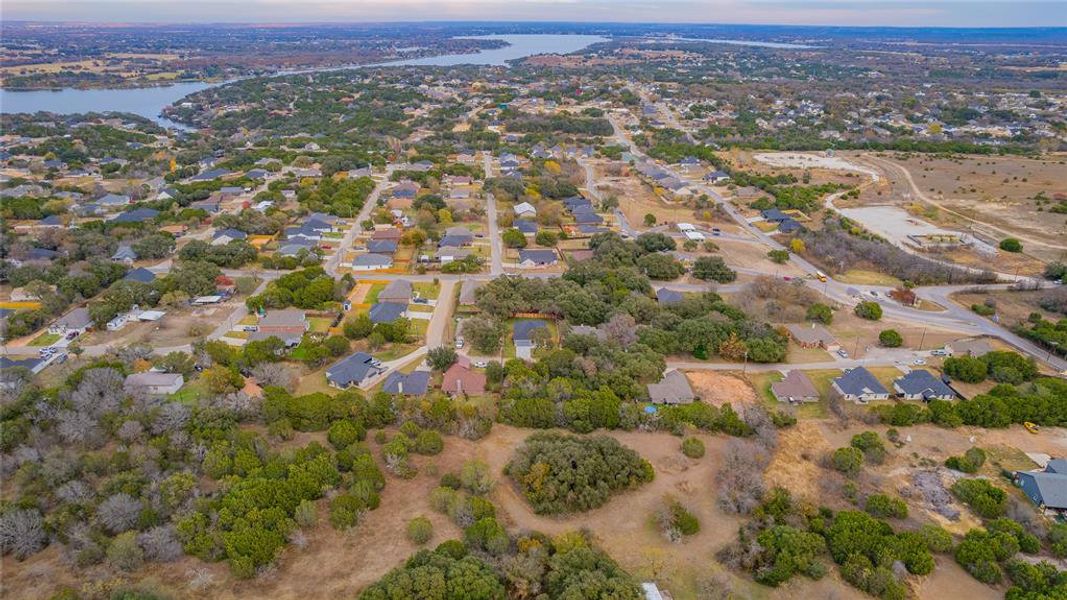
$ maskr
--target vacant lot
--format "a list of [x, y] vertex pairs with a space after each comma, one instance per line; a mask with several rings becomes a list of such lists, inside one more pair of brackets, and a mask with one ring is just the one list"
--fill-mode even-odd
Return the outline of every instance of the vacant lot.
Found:
[[1020, 291], [1001, 290], [984, 293], [958, 293], [951, 296], [957, 303], [968, 308], [976, 304], [992, 303], [996, 309], [1002, 324], [1009, 327], [1021, 321], [1025, 321], [1032, 312], [1040, 313], [1045, 319], [1056, 321], [1064, 316], [1047, 311], [1041, 308], [1038, 302], [1042, 297], [1055, 293], [1065, 293], [1061, 290], [1055, 292], [1048, 290]]

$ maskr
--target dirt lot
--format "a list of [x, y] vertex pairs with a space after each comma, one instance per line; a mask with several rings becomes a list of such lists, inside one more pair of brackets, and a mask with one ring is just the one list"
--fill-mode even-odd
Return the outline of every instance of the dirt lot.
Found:
[[1042, 309], [1037, 302], [1040, 298], [1051, 293], [1047, 290], [1025, 291], [1009, 291], [1005, 290], [986, 293], [960, 293], [954, 294], [950, 297], [961, 305], [969, 308], [975, 304], [984, 304], [988, 299], [994, 302], [1002, 324], [1009, 327], [1021, 321], [1025, 321], [1030, 314], [1034, 312], [1040, 313], [1045, 319], [1056, 321], [1063, 316]]
[[759, 403], [758, 395], [749, 383], [743, 379], [730, 375], [707, 371], [693, 371], [686, 374], [696, 394], [706, 402], [718, 406], [729, 403], [738, 410], [744, 405]]
[[671, 222], [694, 222], [698, 218], [690, 208], [677, 204], [670, 204], [659, 199], [650, 186], [642, 180], [628, 166], [619, 171], [606, 162], [598, 162], [594, 168], [599, 193], [603, 199], [615, 194], [620, 200], [619, 207], [633, 228], [644, 228], [644, 215], [651, 213], [656, 216], [658, 223]]
[[828, 328], [848, 354], [854, 358], [863, 358], [868, 352], [879, 349], [878, 337], [881, 330], [894, 329], [904, 337], [903, 348], [919, 349], [920, 343], [923, 350], [941, 347], [946, 343], [961, 338], [960, 334], [931, 327], [924, 328], [921, 324], [914, 324], [892, 321], [868, 321], [855, 316], [848, 307], [835, 311], [833, 323]]
[[1050, 200], [1054, 194], [1067, 191], [1067, 183], [1062, 174], [1066, 168], [1063, 159], [1040, 160], [1018, 157], [982, 157], [948, 158], [929, 156], [872, 155], [863, 157], [864, 162], [879, 167], [892, 184], [892, 192], [887, 188], [879, 199], [881, 203], [891, 200], [906, 204], [920, 202], [927, 204], [927, 213], [938, 225], [968, 228], [973, 226], [975, 232], [995, 240], [1011, 235], [1022, 240], [1026, 252], [1044, 260], [1057, 259], [1066, 253], [1067, 215], [1051, 213], [1046, 210], [1055, 203], [1041, 207], [1033, 198], [1042, 191]]

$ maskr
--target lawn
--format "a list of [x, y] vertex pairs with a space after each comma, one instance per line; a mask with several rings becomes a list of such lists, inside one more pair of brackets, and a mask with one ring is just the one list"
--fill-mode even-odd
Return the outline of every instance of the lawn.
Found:
[[202, 380], [198, 378], [187, 382], [177, 393], [170, 395], [170, 400], [189, 405], [193, 405], [202, 396], [207, 394], [207, 390]]
[[327, 333], [331, 324], [332, 324], [333, 319], [322, 317], [310, 317], [308, 319], [310, 326], [310, 333]]
[[384, 290], [387, 285], [386, 283], [375, 283], [369, 289], [364, 298], [363, 303], [368, 304], [372, 304], [377, 303], [377, 299], [380, 293]]
[[430, 320], [426, 319], [410, 319], [412, 332], [421, 340], [424, 340], [427, 332]]
[[842, 375], [843, 371], [836, 369], [823, 369], [821, 370], [811, 370], [803, 372], [811, 379], [814, 386], [821, 398], [828, 398], [832, 380]]
[[372, 353], [375, 358], [383, 362], [389, 362], [407, 355], [416, 350], [420, 346], [417, 344], [391, 344], [386, 349]]
[[419, 293], [421, 298], [432, 299], [436, 299], [439, 297], [440, 289], [440, 285], [432, 282], [415, 282], [412, 287], [414, 292]]
[[816, 347], [812, 348], [803, 347], [791, 340], [788, 345], [787, 362], [796, 364], [803, 363], [811, 363], [826, 362], [833, 359], [828, 352], [821, 348]]
[[[773, 371], [769, 372], [751, 372], [747, 376], [754, 389], [759, 393], [765, 407], [770, 410], [780, 410], [790, 406], [798, 419], [822, 419], [829, 416], [829, 404], [827, 395], [820, 393], [820, 400], [816, 402], [790, 405], [777, 401], [770, 389], [772, 384], [782, 380], [784, 377], [780, 372]], [[825, 385], [829, 390], [829, 383]], [[807, 372], [810, 377], [812, 372]], [[817, 382], [815, 387], [819, 389]]]
[[881, 285], [885, 286], [898, 287], [902, 285], [901, 280], [890, 275], [868, 270], [852, 269], [844, 273], [835, 275], [834, 278], [843, 283], [862, 285]]
[[62, 336], [60, 334], [48, 333], [43, 333], [29, 342], [28, 346], [49, 346], [60, 340]]
[[294, 394], [300, 396], [320, 392], [332, 395], [336, 393], [337, 389], [330, 386], [327, 381], [325, 374], [328, 366], [302, 376], [299, 380]]
[[238, 322], [239, 325], [258, 325], [259, 318], [254, 314], [248, 314], [240, 320]]
[[408, 312], [433, 313], [434, 311], [434, 307], [429, 305], [423, 304], [409, 304], [407, 308]]

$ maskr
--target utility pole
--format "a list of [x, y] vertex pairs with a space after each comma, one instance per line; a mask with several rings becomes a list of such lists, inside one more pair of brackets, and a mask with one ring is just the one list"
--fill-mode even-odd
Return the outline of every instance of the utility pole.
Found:
[[918, 350], [922, 352], [923, 342], [924, 344], [925, 335], [927, 330], [927, 326], [924, 326]]

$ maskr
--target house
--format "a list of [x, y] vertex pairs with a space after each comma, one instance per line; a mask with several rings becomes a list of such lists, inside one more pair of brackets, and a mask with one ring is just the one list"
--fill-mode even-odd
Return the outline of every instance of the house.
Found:
[[380, 374], [384, 371], [379, 361], [368, 354], [362, 352], [358, 352], [332, 365], [326, 372], [327, 381], [331, 386], [343, 389], [359, 384]]
[[407, 308], [407, 303], [380, 302], [371, 306], [369, 316], [372, 323], [392, 323], [405, 315]]
[[516, 357], [526, 360], [530, 360], [532, 356], [532, 351], [536, 344], [535, 337], [535, 332], [542, 330], [548, 332], [547, 322], [539, 319], [533, 319], [531, 320], [517, 320], [513, 325], [513, 340], [516, 351]]
[[399, 246], [396, 240], [369, 240], [366, 245], [367, 251], [376, 254], [394, 254]]
[[211, 245], [215, 246], [228, 244], [233, 241], [240, 240], [244, 240], [248, 237], [245, 232], [231, 228], [215, 231], [212, 240]]
[[815, 402], [819, 400], [819, 395], [809, 377], [801, 371], [791, 370], [785, 376], [783, 380], [771, 384], [772, 395], [780, 402], [798, 403], [803, 402]]
[[705, 175], [704, 180], [710, 183], [715, 184], [721, 183], [729, 180], [730, 176], [726, 173], [720, 170], [716, 170]]
[[566, 209], [573, 212], [582, 207], [587, 207], [591, 212], [592, 208], [592, 204], [591, 201], [581, 196], [571, 196], [563, 200], [563, 203]]
[[410, 300], [412, 296], [412, 282], [402, 279], [398, 279], [390, 282], [379, 294], [377, 301], [383, 303], [396, 303], [407, 304]]
[[409, 374], [405, 374], [399, 371], [394, 371], [388, 375], [383, 384], [382, 390], [387, 393], [400, 395], [419, 396], [426, 394], [429, 386], [431, 372], [427, 371], [415, 371]]
[[1056, 512], [1061, 512], [1067, 510], [1067, 460], [1061, 459], [1051, 459], [1042, 471], [1016, 471], [1014, 481], [1034, 504], [1043, 509]]
[[181, 194], [176, 188], [172, 187], [167, 187], [160, 190], [155, 196], [155, 200], [173, 200], [178, 198]]
[[538, 231], [538, 226], [535, 221], [526, 219], [518, 219], [513, 224], [514, 228], [518, 230], [525, 235], [535, 235]]
[[523, 202], [512, 207], [517, 218], [531, 218], [536, 217], [537, 213], [536, 208], [531, 204], [527, 202]]
[[441, 390], [453, 396], [464, 395], [478, 396], [485, 393], [487, 377], [482, 373], [470, 369], [469, 360], [461, 356], [443, 375]]
[[839, 349], [840, 345], [831, 333], [824, 327], [814, 323], [808, 325], [791, 324], [786, 327], [790, 334], [797, 344], [805, 348], [822, 348], [832, 352]]
[[458, 248], [454, 246], [446, 246], [443, 248], [437, 248], [437, 259], [442, 265], [446, 265], [451, 262], [464, 259], [474, 253], [468, 248]]
[[706, 238], [704, 234], [698, 231], [690, 230], [683, 233], [684, 237], [688, 240], [697, 241], [697, 242], [704, 241]]
[[554, 250], [520, 250], [520, 266], [528, 268], [535, 267], [544, 267], [554, 265], [558, 263], [558, 256]]
[[285, 243], [279, 247], [275, 254], [284, 257], [298, 257], [302, 252], [307, 253], [311, 251], [314, 247], [314, 243], [310, 243], [300, 240], [294, 240]]
[[159, 211], [153, 208], [137, 208], [135, 209], [120, 213], [111, 218], [111, 223], [143, 223], [154, 219], [159, 216]]
[[200, 306], [217, 304], [221, 303], [224, 299], [224, 297], [220, 295], [206, 295], [204, 296], [200, 296], [192, 299], [192, 304], [195, 305]]
[[127, 393], [139, 392], [154, 396], [163, 396], [173, 394], [179, 391], [184, 384], [184, 377], [178, 373], [149, 372], [130, 374], [125, 380], [123, 387]]
[[231, 175], [232, 173], [226, 169], [218, 168], [214, 168], [200, 173], [188, 179], [191, 182], [195, 182], [210, 181]]
[[792, 217], [784, 213], [777, 208], [762, 210], [761, 215], [764, 220], [769, 222], [780, 223], [792, 218]]
[[394, 228], [383, 229], [375, 230], [371, 237], [372, 240], [386, 240], [399, 241], [402, 236], [401, 230]]
[[105, 328], [109, 331], [117, 331], [123, 329], [130, 319], [130, 313], [120, 313], [106, 323]]
[[287, 240], [300, 239], [316, 242], [320, 241], [322, 237], [322, 231], [317, 229], [307, 223], [297, 226], [285, 228], [284, 235]]
[[394, 198], [413, 199], [417, 196], [419, 189], [419, 185], [410, 181], [406, 181], [399, 184], [392, 189], [391, 194]]
[[64, 225], [62, 218], [58, 215], [49, 215], [37, 221], [36, 226], [40, 228], [46, 228], [51, 229], [58, 228], [62, 228]]
[[120, 244], [116, 252], [111, 256], [111, 260], [116, 261], [120, 261], [130, 265], [134, 261], [139, 257], [130, 244]]
[[106, 208], [115, 208], [127, 205], [131, 202], [130, 196], [110, 193], [97, 199], [94, 204]]
[[792, 233], [802, 228], [801, 224], [792, 218], [789, 218], [780, 222], [779, 221], [778, 230], [779, 233]]
[[599, 225], [604, 222], [603, 218], [599, 215], [593, 212], [574, 212], [574, 218], [577, 225]]
[[189, 208], [203, 210], [209, 213], [218, 213], [221, 209], [222, 197], [217, 194], [213, 194], [207, 198], [190, 203]]
[[939, 378], [926, 370], [916, 369], [893, 381], [893, 386], [896, 391], [904, 400], [922, 400], [928, 402], [932, 400], [951, 400], [955, 398], [955, 392]]
[[282, 336], [282, 334], [293, 335], [300, 337], [309, 330], [310, 325], [303, 310], [291, 308], [279, 310], [270, 310], [258, 321], [257, 332]]
[[92, 321], [88, 309], [84, 307], [80, 307], [69, 311], [52, 324], [49, 328], [49, 332], [54, 334], [67, 335], [72, 332], [76, 332], [80, 335], [90, 328]]
[[978, 338], [968, 339], [951, 342], [945, 346], [945, 351], [951, 356], [963, 356], [980, 357], [994, 350], [987, 340]]
[[665, 288], [659, 288], [656, 292], [657, 301], [662, 305], [667, 306], [679, 303], [685, 298], [682, 292]]
[[842, 399], [859, 403], [866, 403], [872, 400], [886, 400], [889, 396], [889, 391], [866, 368], [858, 367], [846, 371], [843, 375], [833, 380], [830, 393]]
[[123, 279], [126, 281], [131, 281], [148, 284], [152, 283], [156, 277], [155, 273], [145, 268], [141, 267], [141, 268], [134, 269], [128, 272]]
[[369, 271], [392, 268], [393, 260], [391, 256], [380, 254], [369, 253], [356, 256], [352, 263], [352, 270], [359, 271]]
[[448, 227], [438, 244], [439, 247], [450, 246], [462, 247], [471, 245], [473, 243], [474, 235], [469, 229], [458, 226]]
[[697, 398], [688, 380], [682, 372], [675, 370], [668, 370], [658, 383], [652, 383], [647, 386], [650, 402], [661, 404], [688, 404]]

